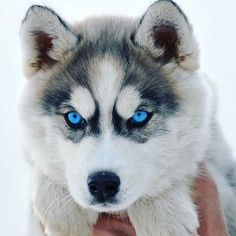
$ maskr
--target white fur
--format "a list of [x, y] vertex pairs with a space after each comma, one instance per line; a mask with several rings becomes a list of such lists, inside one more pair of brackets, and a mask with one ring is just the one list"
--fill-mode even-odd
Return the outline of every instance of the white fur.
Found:
[[[93, 82], [94, 95], [100, 107], [101, 124], [102, 134], [97, 138], [90, 136], [84, 138], [78, 143], [74, 143], [64, 137], [57, 127], [63, 125], [65, 121], [61, 117], [53, 118], [42, 115], [43, 111], [38, 106], [38, 99], [42, 95], [39, 88], [44, 87], [53, 71], [35, 73], [31, 81], [27, 81], [22, 99], [21, 110], [22, 123], [24, 130], [24, 145], [31, 171], [31, 195], [34, 211], [31, 216], [36, 225], [31, 223], [29, 236], [42, 236], [39, 232], [39, 220], [45, 225], [48, 236], [89, 236], [92, 225], [96, 222], [99, 212], [127, 211], [138, 236], [196, 236], [198, 226], [197, 212], [191, 198], [191, 187], [194, 180], [198, 175], [198, 165], [201, 161], [206, 160], [210, 170], [217, 182], [221, 193], [227, 190], [227, 196], [221, 195], [222, 204], [232, 218], [236, 210], [232, 205], [234, 193], [226, 183], [226, 179], [222, 173], [226, 173], [232, 163], [223, 165], [218, 154], [214, 153], [220, 146], [223, 151], [219, 156], [224, 156], [228, 150], [217, 127], [217, 134], [212, 138], [211, 124], [214, 111], [213, 96], [204, 75], [195, 71], [197, 64], [196, 44], [191, 35], [186, 34], [187, 26], [172, 5], [168, 5], [167, 1], [160, 1], [159, 8], [152, 7], [144, 19], [138, 39], [144, 39], [143, 43], [149, 43], [145, 33], [153, 22], [152, 16], [158, 14], [160, 19], [165, 18], [177, 22], [182, 41], [180, 51], [181, 55], [190, 53], [193, 57], [180, 64], [168, 76], [169, 83], [174, 87], [181, 105], [177, 113], [166, 120], [166, 134], [160, 135], [155, 135], [144, 144], [136, 143], [129, 139], [115, 134], [111, 128], [113, 107], [116, 101], [117, 110], [121, 117], [128, 119], [141, 102], [140, 96], [134, 88], [128, 87], [121, 90], [121, 86], [124, 76], [124, 71], [117, 60], [108, 55], [103, 58], [95, 58], [90, 69], [90, 76]], [[91, 195], [88, 190], [87, 181], [89, 175], [100, 170], [113, 171], [121, 178], [120, 192], [116, 195], [120, 204], [114, 205], [90, 205]], [[45, 18], [35, 23], [35, 12], [31, 12], [27, 22], [23, 29], [25, 35], [31, 27], [43, 27], [44, 23], [50, 23], [44, 30], [59, 34], [63, 37], [56, 43], [58, 50], [53, 57], [57, 57], [60, 50], [68, 50], [73, 45], [74, 39], [73, 34], [60, 30], [59, 22], [48, 12], [39, 14]], [[91, 116], [95, 110], [95, 105], [89, 91], [84, 88], [77, 88], [72, 93], [72, 106], [86, 118]], [[32, 45], [28, 35], [23, 37], [26, 46], [29, 42], [31, 51]], [[89, 28], [94, 38], [96, 24], [91, 30], [92, 20]], [[35, 56], [34, 52], [26, 57], [27, 62]], [[210, 159], [215, 159], [215, 166], [211, 163]], [[114, 25], [118, 24], [114, 19]]]
[[[122, 118], [129, 119], [133, 115], [137, 108], [140, 104], [141, 103], [141, 99], [138, 92], [134, 88], [130, 86], [131, 87], [126, 87], [120, 92], [119, 97], [117, 101], [116, 107], [117, 111]], [[131, 101], [132, 101], [132, 103], [128, 102]]]
[[85, 118], [89, 118], [90, 117], [94, 114], [95, 110], [95, 106], [94, 101], [90, 93], [87, 89], [79, 87], [80, 88], [77, 88], [72, 92], [71, 97], [72, 105], [76, 110], [78, 112]]
[[120, 65], [112, 58], [108, 55], [104, 58], [98, 58], [94, 63], [94, 65], [92, 65], [92, 69], [91, 78], [93, 78], [93, 87], [95, 95], [98, 100], [99, 104], [102, 104], [101, 109], [101, 114], [103, 122], [102, 127], [103, 125], [103, 128], [110, 125], [110, 120], [108, 114], [110, 114], [112, 110], [116, 97], [122, 82], [123, 76], [121, 68], [120, 70]]
[[[188, 190], [183, 188], [173, 187], [172, 189], [156, 198], [142, 199], [136, 202], [128, 211], [131, 220], [137, 232], [137, 236], [163, 235], [187, 236], [191, 235], [193, 236], [197, 236], [198, 220], [195, 208], [188, 193]], [[167, 219], [167, 211], [172, 212]]]

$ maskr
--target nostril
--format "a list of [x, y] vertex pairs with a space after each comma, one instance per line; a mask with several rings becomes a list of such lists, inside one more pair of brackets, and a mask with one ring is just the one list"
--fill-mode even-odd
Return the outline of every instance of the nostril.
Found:
[[92, 196], [94, 196], [98, 201], [103, 202], [110, 198], [114, 197], [119, 191], [120, 182], [120, 178], [115, 174], [111, 172], [107, 172], [103, 171], [105, 172], [98, 172], [88, 177], [88, 184], [89, 190]]
[[91, 184], [90, 186], [89, 184], [89, 189], [91, 193], [97, 194], [98, 192], [98, 188], [95, 184]]
[[105, 192], [107, 197], [111, 197], [114, 196], [117, 192], [119, 186], [118, 185], [114, 183], [111, 183], [106, 186], [105, 187], [104, 192]]

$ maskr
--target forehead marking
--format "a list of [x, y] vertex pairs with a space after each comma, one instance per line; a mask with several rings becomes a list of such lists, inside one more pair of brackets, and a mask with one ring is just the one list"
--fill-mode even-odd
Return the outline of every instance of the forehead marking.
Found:
[[100, 58], [95, 61], [92, 66], [91, 80], [92, 80], [93, 88], [94, 95], [98, 102], [102, 118], [103, 123], [107, 125], [111, 122], [111, 115], [113, 107], [117, 97], [117, 95], [121, 87], [121, 83], [124, 76], [123, 71], [121, 67], [116, 60], [110, 56], [106, 56], [101, 60]]
[[125, 88], [124, 88], [119, 95], [116, 105], [116, 108], [119, 115], [125, 119], [129, 119], [134, 113], [137, 108], [140, 104], [141, 103], [141, 99], [138, 91], [134, 88], [130, 86]]
[[95, 103], [93, 98], [89, 91], [87, 89], [80, 87], [78, 87], [74, 89], [71, 95], [71, 103], [72, 105], [76, 110], [78, 112], [85, 118], [91, 117], [94, 114], [95, 110]]

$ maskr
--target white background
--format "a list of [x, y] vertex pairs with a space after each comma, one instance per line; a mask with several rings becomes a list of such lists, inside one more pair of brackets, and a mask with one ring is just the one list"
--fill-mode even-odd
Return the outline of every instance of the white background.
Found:
[[[70, 22], [92, 15], [112, 14], [134, 16], [140, 16], [153, 1], [149, 0], [53, 0], [44, 1], [15, 0], [0, 0], [0, 112], [0, 218], [0, 236], [23, 236], [25, 219], [25, 206], [24, 202], [25, 182], [25, 168], [20, 147], [20, 136], [18, 127], [16, 107], [19, 88], [24, 79], [21, 68], [21, 53], [19, 39], [19, 31], [21, 22], [28, 7], [34, 3], [44, 4], [53, 8]], [[236, 153], [236, 131], [235, 127], [236, 117], [236, 79], [235, 75], [236, 65], [235, 57], [236, 51], [236, 0], [230, 0], [221, 1], [211, 0], [175, 0], [180, 4], [187, 14], [194, 26], [196, 34], [200, 42], [202, 59], [202, 70], [206, 72], [215, 83], [219, 93], [219, 118], [224, 131], [225, 135], [233, 149]]]

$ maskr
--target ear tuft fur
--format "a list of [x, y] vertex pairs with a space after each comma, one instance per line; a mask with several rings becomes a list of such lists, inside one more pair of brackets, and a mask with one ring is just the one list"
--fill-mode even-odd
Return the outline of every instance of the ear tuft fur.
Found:
[[48, 70], [61, 61], [62, 61], [66, 54], [74, 48], [76, 47], [78, 41], [78, 37], [71, 29], [54, 11], [49, 8], [37, 5], [33, 5], [27, 12], [25, 17], [22, 23], [21, 34], [22, 43], [24, 52], [24, 60], [26, 72], [26, 76], [30, 77], [38, 71], [42, 71], [44, 72]]
[[150, 53], [153, 58], [164, 65], [171, 64], [176, 65], [187, 71], [196, 71], [199, 67], [199, 52], [198, 45], [194, 37], [193, 31], [191, 26], [186, 16], [183, 12], [177, 5], [177, 4], [170, 0], [159, 0], [154, 3], [146, 12], [140, 21], [134, 39], [135, 43], [143, 48]]
[[154, 26], [153, 29], [153, 35], [152, 35], [154, 42], [154, 46], [157, 48], [163, 48], [163, 53], [159, 60], [160, 61], [164, 64], [171, 60], [173, 56], [173, 58], [177, 58], [178, 56], [177, 48], [178, 40], [178, 36], [174, 26], [170, 23], [167, 22], [159, 26]]
[[33, 68], [34, 67], [35, 67], [39, 69], [43, 69], [44, 67], [49, 68], [56, 64], [57, 60], [56, 60], [52, 58], [48, 55], [51, 50], [53, 49], [53, 45], [52, 41], [57, 38], [54, 37], [49, 35], [42, 31], [34, 31], [36, 32], [32, 32], [33, 36], [35, 39], [35, 41], [36, 49], [38, 53], [37, 60], [31, 64]]

